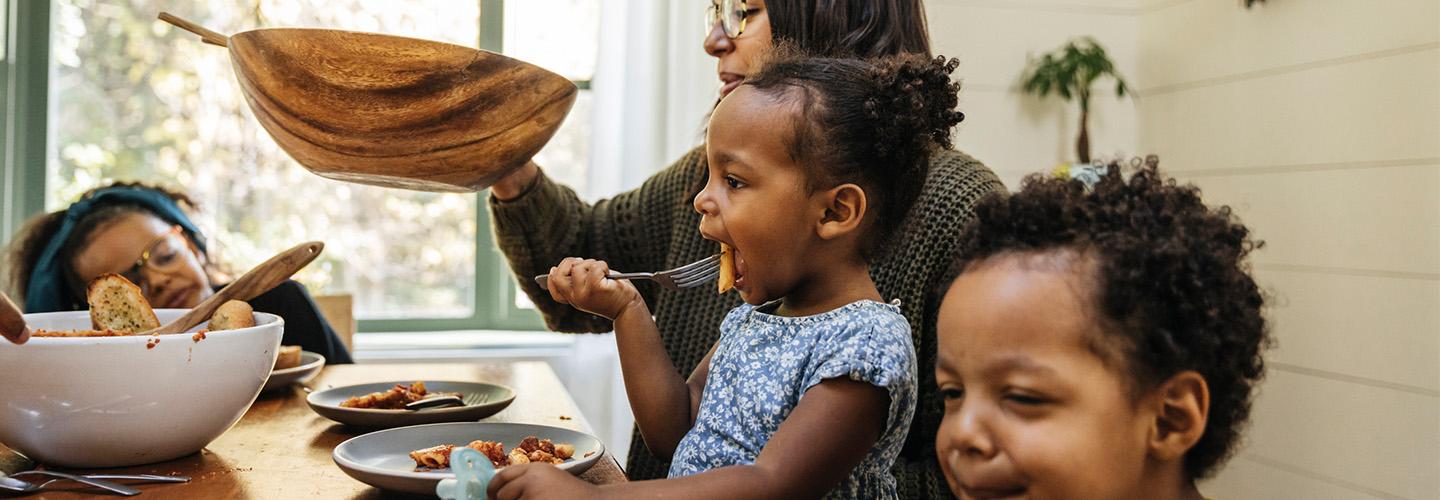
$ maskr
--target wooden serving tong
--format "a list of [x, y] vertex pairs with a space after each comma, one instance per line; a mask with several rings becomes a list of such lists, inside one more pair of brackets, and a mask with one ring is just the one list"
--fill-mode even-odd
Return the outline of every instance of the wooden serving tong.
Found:
[[140, 333], [141, 335], [182, 333], [210, 318], [219, 306], [230, 300], [248, 301], [278, 286], [318, 257], [324, 246], [323, 242], [313, 241], [298, 245], [275, 256], [247, 272], [239, 278], [197, 305], [186, 314], [153, 330]]

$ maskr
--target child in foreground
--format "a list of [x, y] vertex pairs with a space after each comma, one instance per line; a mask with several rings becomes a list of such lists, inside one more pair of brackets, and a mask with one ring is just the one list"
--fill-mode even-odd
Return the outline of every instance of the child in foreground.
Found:
[[642, 498], [895, 498], [897, 485], [889, 470], [902, 447], [915, 409], [916, 361], [909, 327], [898, 306], [886, 303], [870, 277], [868, 264], [918, 195], [932, 149], [949, 146], [949, 131], [962, 117], [956, 107], [958, 86], [949, 80], [955, 61], [908, 58], [869, 62], [857, 59], [799, 58], [773, 61], [724, 99], [714, 111], [708, 132], [708, 182], [693, 203], [702, 216], [700, 233], [731, 248], [735, 259], [735, 286], [745, 303], [731, 311], [720, 326], [721, 338], [687, 380], [673, 370], [646, 304], [630, 282], [605, 279], [609, 269], [603, 262], [567, 258], [549, 274], [549, 289], [556, 300], [613, 320], [627, 392], [645, 443], [655, 454], [673, 458], [668, 479], [595, 487], [552, 468], [520, 466], [504, 469], [489, 486], [492, 496], [505, 499], [533, 496]]
[[1194, 482], [1214, 474], [1232, 451], [1248, 417], [1253, 387], [1263, 375], [1262, 349], [1270, 342], [1262, 314], [1263, 296], [1250, 275], [1244, 258], [1258, 246], [1225, 206], [1214, 210], [1203, 204], [1198, 189], [1163, 178], [1152, 165], [1125, 180], [1114, 165], [1090, 190], [1080, 181], [1033, 176], [1010, 198], [992, 198], [980, 206], [940, 310], [937, 383], [945, 398], [945, 415], [936, 440], [937, 453], [951, 490], [962, 498], [1201, 499]]

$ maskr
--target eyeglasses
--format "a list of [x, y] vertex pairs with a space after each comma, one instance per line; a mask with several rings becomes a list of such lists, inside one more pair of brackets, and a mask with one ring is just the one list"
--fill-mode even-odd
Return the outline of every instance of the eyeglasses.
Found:
[[140, 256], [129, 269], [119, 274], [134, 283], [141, 284], [143, 279], [142, 270], [147, 269], [163, 273], [171, 272], [183, 267], [183, 252], [187, 250], [185, 240], [181, 236], [183, 229], [179, 224], [171, 227], [169, 231], [150, 242]]
[[750, 14], [746, 0], [711, 0], [711, 6], [706, 9], [705, 29], [708, 33], [718, 22], [729, 39], [737, 38], [743, 33], [747, 18]]

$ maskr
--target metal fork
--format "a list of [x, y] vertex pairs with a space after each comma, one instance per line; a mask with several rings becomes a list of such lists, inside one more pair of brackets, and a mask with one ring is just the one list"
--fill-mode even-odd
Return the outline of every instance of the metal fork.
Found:
[[[715, 254], [704, 259], [672, 269], [653, 273], [640, 272], [634, 273], [622, 273], [612, 272], [606, 277], [615, 280], [628, 280], [645, 279], [653, 281], [666, 289], [677, 290], [699, 286], [718, 277], [719, 272], [720, 254]], [[536, 276], [535, 280], [542, 289], [548, 289], [548, 274]]]
[[490, 399], [490, 393], [482, 393], [477, 396], [472, 396], [469, 402], [459, 396], [453, 394], [433, 397], [423, 399], [407, 404], [404, 409], [411, 410], [420, 410], [432, 408], [439, 408], [463, 406], [472, 406], [484, 404]]
[[9, 477], [17, 477], [31, 475], [49, 476], [53, 478], [38, 484], [39, 488], [43, 488], [57, 481], [66, 480], [73, 480], [77, 477], [92, 480], [130, 480], [142, 482], [163, 483], [188, 483], [192, 479], [188, 476], [176, 475], [130, 474], [93, 474], [77, 475], [45, 470], [32, 470], [13, 474]]
[[[71, 480], [126, 496], [140, 495], [140, 490], [100, 479], [55, 472], [51, 471], [44, 471], [46, 475]], [[24, 493], [30, 493], [38, 491], [50, 484], [54, 480], [39, 484], [30, 483], [0, 473], [0, 490]], [[20, 475], [25, 473], [16, 473]]]

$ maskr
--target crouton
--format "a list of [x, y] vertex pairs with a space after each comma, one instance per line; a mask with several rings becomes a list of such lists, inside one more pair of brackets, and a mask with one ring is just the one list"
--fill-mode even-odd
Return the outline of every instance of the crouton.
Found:
[[221, 305], [211, 317], [208, 329], [212, 331], [230, 330], [255, 326], [252, 306], [245, 302], [236, 300], [230, 300]]

